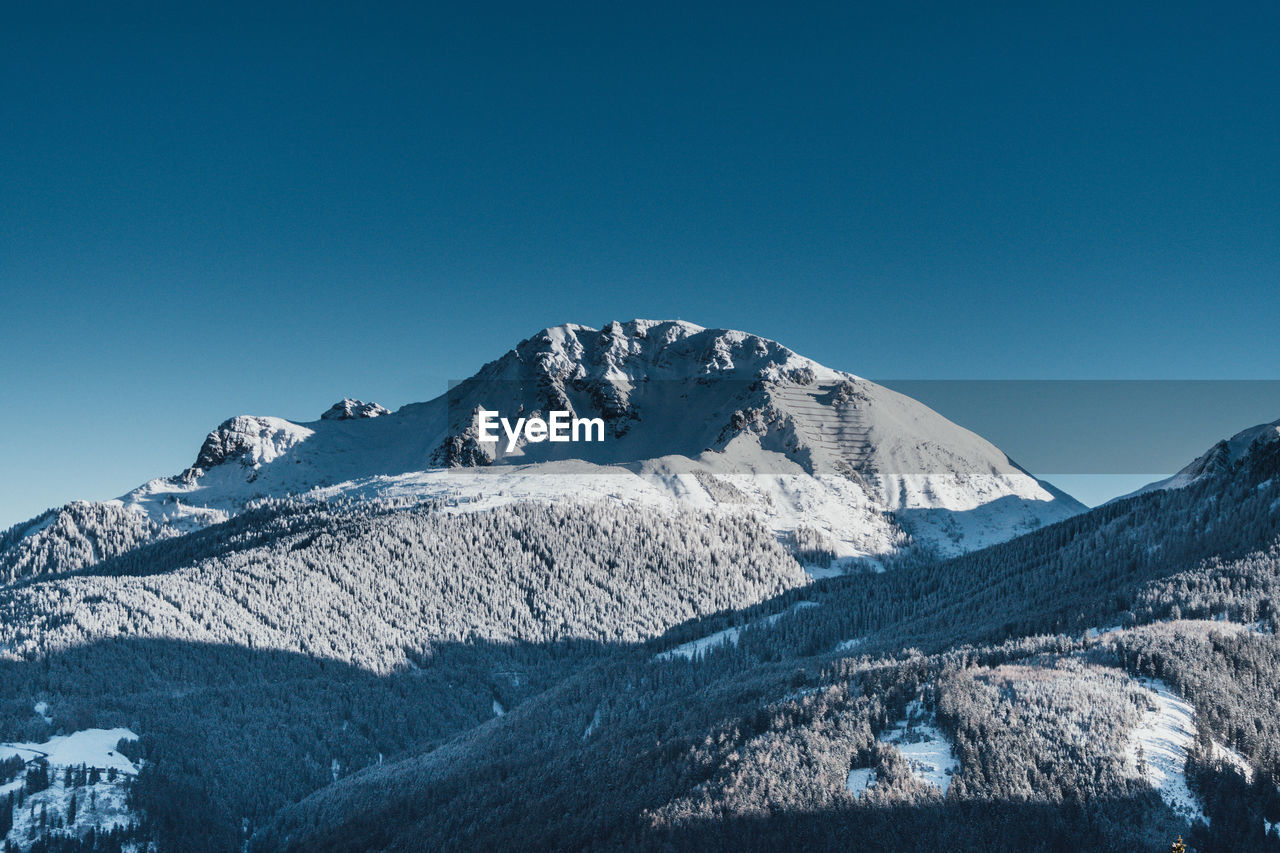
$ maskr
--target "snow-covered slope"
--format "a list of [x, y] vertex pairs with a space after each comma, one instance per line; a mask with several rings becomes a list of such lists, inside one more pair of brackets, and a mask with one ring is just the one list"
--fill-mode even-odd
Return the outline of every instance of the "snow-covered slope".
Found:
[[[100, 834], [132, 826], [139, 817], [130, 808], [129, 785], [138, 772], [137, 764], [116, 750], [120, 741], [137, 741], [137, 735], [125, 728], [89, 729], [56, 736], [42, 743], [0, 743], [0, 760], [17, 757], [28, 765], [23, 774], [6, 785], [0, 785], [0, 800], [26, 786], [28, 792], [19, 806], [13, 808], [11, 830], [0, 841], [14, 845], [15, 849], [26, 850], [50, 838], [82, 838], [91, 831]], [[41, 769], [47, 785], [31, 792], [31, 768]]]
[[[1141, 679], [1150, 705], [1126, 746], [1126, 758], [1134, 773], [1155, 787], [1161, 798], [1178, 816], [1190, 822], [1207, 821], [1201, 802], [1188, 785], [1186, 770], [1188, 755], [1194, 746], [1197, 733], [1194, 708], [1161, 680]], [[1252, 767], [1234, 750], [1213, 740], [1212, 751], [1213, 758], [1233, 768], [1248, 780], [1252, 782]]]
[[1257, 447], [1267, 445], [1280, 439], [1280, 419], [1271, 423], [1258, 425], [1241, 431], [1228, 439], [1220, 441], [1199, 457], [1172, 476], [1149, 484], [1126, 497], [1162, 489], [1182, 488], [1206, 478], [1226, 471], [1250, 454]]
[[[819, 545], [806, 551], [820, 564], [892, 558], [913, 543], [949, 555], [991, 544], [1081, 511], [1079, 503], [1028, 475], [993, 445], [909, 398], [845, 372], [831, 370], [776, 343], [744, 332], [705, 329], [688, 323], [637, 320], [596, 329], [571, 324], [543, 330], [434, 400], [389, 412], [375, 404], [343, 399], [313, 423], [245, 415], [229, 419], [207, 436], [192, 467], [179, 475], [150, 481], [115, 502], [172, 535], [223, 520], [262, 499], [284, 497], [456, 497], [460, 508], [481, 508], [518, 499], [557, 500], [566, 496], [760, 513], [780, 535]], [[603, 442], [483, 443], [476, 422], [480, 408], [512, 419], [563, 410], [605, 422]]]

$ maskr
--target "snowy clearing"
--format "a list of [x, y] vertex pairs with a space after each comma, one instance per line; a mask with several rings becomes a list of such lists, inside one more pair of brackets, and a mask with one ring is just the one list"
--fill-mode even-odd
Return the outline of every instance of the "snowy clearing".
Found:
[[[913, 775], [918, 781], [936, 788], [945, 796], [953, 778], [960, 770], [960, 762], [954, 755], [950, 740], [937, 726], [935, 716], [927, 711], [921, 701], [917, 699], [908, 704], [905, 718], [897, 722], [894, 727], [881, 733], [878, 739], [881, 743], [893, 745], [907, 762]], [[853, 768], [846, 778], [846, 788], [857, 797], [875, 784], [875, 771], [871, 768]]]
[[669, 650], [656, 654], [652, 660], [659, 661], [668, 661], [680, 656], [691, 661], [699, 658], [712, 648], [728, 643], [736, 646], [743, 629], [773, 625], [784, 616], [806, 608], [818, 606], [816, 602], [802, 601], [785, 611], [756, 620], [744, 626], [737, 626], [721, 630], [695, 640], [684, 643]]
[[870, 768], [856, 768], [849, 771], [846, 781], [846, 787], [848, 791], [856, 797], [860, 796], [869, 788], [874, 786], [875, 778], [875, 771]]
[[863, 637], [859, 637], [842, 641], [837, 644], [834, 650], [837, 653], [846, 653], [851, 652], [865, 644], [867, 638]]
[[[13, 825], [6, 839], [21, 848], [52, 830], [56, 835], [78, 836], [92, 829], [101, 832], [131, 825], [135, 820], [128, 807], [128, 783], [137, 773], [138, 767], [115, 749], [120, 740], [137, 740], [137, 735], [125, 728], [89, 729], [54, 737], [42, 743], [0, 743], [0, 759], [17, 756], [29, 763], [43, 759], [48, 762], [49, 787], [27, 795], [21, 806], [13, 810]], [[0, 789], [0, 794], [16, 791], [24, 783], [21, 777]], [[76, 780], [76, 767], [88, 769]]]
[[1198, 801], [1187, 785], [1185, 769], [1188, 751], [1194, 742], [1196, 731], [1193, 708], [1179, 698], [1161, 681], [1141, 680], [1155, 708], [1148, 711], [1132, 734], [1126, 748], [1126, 758], [1139, 776], [1156, 788], [1161, 798], [1176, 814], [1190, 822], [1207, 820]]
[[119, 740], [137, 740], [137, 735], [125, 728], [109, 729], [87, 729], [63, 736], [56, 736], [42, 743], [0, 743], [0, 760], [15, 754], [28, 761], [43, 757], [47, 759], [51, 767], [84, 766], [111, 769], [130, 775], [136, 774], [137, 768], [134, 763], [115, 750]]
[[[1186, 776], [1187, 756], [1196, 739], [1195, 712], [1191, 705], [1176, 695], [1167, 684], [1159, 680], [1139, 679], [1153, 704], [1131, 736], [1126, 748], [1126, 758], [1135, 773], [1155, 787], [1164, 802], [1177, 814], [1189, 822], [1209, 822], [1200, 802], [1188, 786]], [[1215, 741], [1213, 745], [1213, 758], [1235, 768], [1249, 781], [1254, 775], [1246, 760], [1234, 750]]]

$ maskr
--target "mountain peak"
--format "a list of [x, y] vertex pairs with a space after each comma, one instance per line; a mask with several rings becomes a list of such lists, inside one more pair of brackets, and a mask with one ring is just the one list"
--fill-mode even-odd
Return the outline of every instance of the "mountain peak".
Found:
[[830, 370], [775, 341], [741, 331], [708, 328], [680, 320], [635, 319], [628, 321], [611, 321], [600, 329], [578, 324], [565, 324], [547, 328], [521, 342], [502, 358], [485, 366], [473, 379], [489, 381], [527, 379], [531, 369], [552, 383], [595, 381], [622, 382], [662, 380], [684, 380], [713, 376], [724, 379], [785, 381], [800, 375], [836, 380], [854, 378], [851, 374]]
[[675, 337], [683, 337], [705, 331], [706, 327], [680, 320], [660, 320], [636, 318], [628, 321], [611, 320], [600, 329], [581, 324], [567, 323], [545, 328], [530, 339], [537, 339], [543, 337], [558, 340], [577, 333], [597, 333], [616, 337], [620, 336], [646, 338], [652, 330], [672, 332]]
[[246, 467], [256, 468], [270, 463], [285, 453], [288, 449], [310, 437], [314, 431], [300, 425], [280, 418], [246, 415], [227, 419], [207, 436], [199, 452], [193, 469], [208, 469], [236, 460]]
[[390, 414], [390, 410], [378, 404], [349, 398], [345, 398], [336, 403], [321, 415], [321, 420], [349, 420], [378, 417], [384, 415]]
[[1240, 431], [1228, 439], [1221, 440], [1171, 477], [1151, 483], [1126, 497], [1157, 490], [1182, 488], [1209, 477], [1224, 473], [1259, 449], [1280, 440], [1280, 420], [1261, 424]]

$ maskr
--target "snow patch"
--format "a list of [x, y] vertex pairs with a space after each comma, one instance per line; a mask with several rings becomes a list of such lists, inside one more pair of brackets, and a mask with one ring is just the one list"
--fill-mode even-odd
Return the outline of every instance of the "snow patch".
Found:
[[0, 743], [0, 760], [16, 754], [28, 762], [44, 757], [51, 766], [63, 767], [84, 765], [105, 770], [112, 769], [131, 775], [137, 774], [136, 764], [115, 750], [120, 740], [137, 740], [137, 735], [125, 728], [110, 729], [87, 729], [70, 734], [56, 736], [42, 743]]
[[856, 797], [860, 796], [868, 789], [874, 786], [876, 775], [874, 769], [868, 768], [856, 768], [849, 771], [846, 781], [846, 789]]
[[736, 646], [743, 629], [773, 625], [784, 616], [811, 607], [818, 606], [817, 602], [801, 601], [785, 611], [756, 620], [744, 626], [731, 627], [680, 645], [654, 656], [654, 661], [668, 661], [680, 656], [688, 660], [695, 660], [701, 657], [711, 649], [727, 643]]
[[[1197, 821], [1209, 822], [1200, 802], [1188, 786], [1186, 778], [1186, 760], [1196, 740], [1195, 713], [1193, 707], [1174, 693], [1166, 683], [1151, 679], [1139, 679], [1153, 706], [1145, 715], [1126, 746], [1126, 759], [1132, 771], [1155, 787], [1164, 802], [1177, 814], [1190, 823]], [[1242, 755], [1215, 740], [1212, 745], [1212, 758], [1231, 767], [1248, 781], [1253, 779], [1253, 770]]]
[[1243, 777], [1247, 782], [1252, 783], [1254, 775], [1253, 769], [1242, 755], [1230, 747], [1226, 746], [1215, 740], [1212, 744], [1212, 756], [1214, 761], [1225, 764], [1233, 769]]
[[582, 740], [588, 740], [593, 733], [598, 730], [601, 724], [601, 710], [598, 706], [594, 712], [591, 720], [585, 729], [582, 736]]
[[[128, 804], [128, 783], [137, 773], [138, 767], [115, 749], [120, 740], [137, 740], [133, 732], [125, 728], [84, 730], [38, 743], [0, 743], [0, 760], [17, 755], [31, 766], [42, 758], [48, 763], [49, 787], [28, 795], [21, 806], [14, 809], [12, 827], [6, 839], [22, 849], [33, 839], [47, 835], [80, 836], [92, 829], [100, 833], [131, 826], [135, 821]], [[22, 776], [0, 789], [0, 795], [15, 791], [24, 784]], [[77, 768], [86, 767], [84, 778], [76, 779]], [[98, 781], [90, 781], [94, 770], [98, 771]], [[68, 786], [68, 769], [72, 777]]]
[[919, 699], [908, 704], [906, 718], [898, 722], [895, 728], [882, 734], [880, 738], [882, 742], [895, 745], [911, 767], [913, 775], [920, 781], [938, 788], [946, 795], [953, 777], [960, 769], [960, 763], [954, 756], [949, 739], [936, 725], [936, 718], [931, 714], [927, 713]]
[[[913, 775], [918, 781], [938, 789], [945, 797], [953, 778], [961, 769], [959, 760], [955, 757], [950, 740], [937, 725], [935, 716], [927, 711], [918, 698], [907, 705], [905, 718], [897, 722], [894, 727], [881, 733], [878, 739], [881, 743], [893, 745], [906, 761]], [[853, 768], [846, 779], [846, 788], [857, 796], [875, 784], [875, 774], [872, 768]]]
[[841, 576], [847, 573], [847, 569], [848, 561], [834, 561], [829, 565], [825, 566], [807, 563], [802, 564], [802, 567], [808, 576], [814, 580], [821, 580]]
[[1152, 704], [1130, 736], [1125, 752], [1126, 760], [1133, 772], [1156, 788], [1162, 800], [1178, 815], [1189, 822], [1207, 821], [1199, 802], [1189, 788], [1186, 778], [1187, 755], [1195, 740], [1196, 732], [1193, 709], [1161, 681], [1142, 679], [1141, 683]]

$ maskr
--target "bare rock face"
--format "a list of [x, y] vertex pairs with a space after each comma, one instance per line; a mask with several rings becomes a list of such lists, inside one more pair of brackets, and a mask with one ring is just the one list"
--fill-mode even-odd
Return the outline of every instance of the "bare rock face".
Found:
[[491, 465], [494, 461], [496, 444], [488, 443], [481, 443], [478, 439], [479, 430], [477, 424], [478, 411], [473, 410], [470, 424], [461, 432], [447, 436], [441, 445], [432, 452], [431, 462], [432, 466], [453, 468], [460, 467], [478, 467]]
[[334, 405], [320, 416], [322, 420], [350, 420], [375, 417], [390, 414], [388, 409], [378, 404], [349, 398], [345, 398]]
[[312, 434], [312, 430], [279, 418], [242, 415], [225, 421], [207, 436], [200, 450], [194, 468], [206, 470], [235, 460], [249, 468], [269, 463], [286, 452], [290, 448]]

